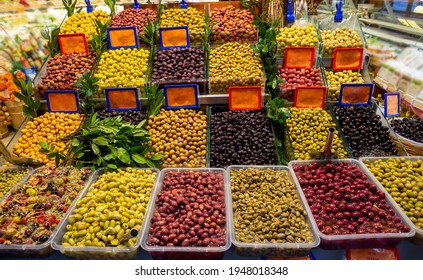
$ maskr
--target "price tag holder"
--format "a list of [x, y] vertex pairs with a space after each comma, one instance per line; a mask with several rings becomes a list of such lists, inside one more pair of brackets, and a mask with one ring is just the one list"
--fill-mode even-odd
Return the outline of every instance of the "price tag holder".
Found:
[[401, 100], [400, 93], [385, 93], [384, 98], [384, 113], [385, 117], [395, 117], [400, 115], [400, 105]]
[[137, 48], [139, 47], [139, 43], [138, 34], [136, 26], [129, 26], [127, 27], [117, 27], [107, 28], [108, 44], [109, 49], [114, 50], [112, 49], [127, 48]]
[[78, 95], [76, 90], [46, 90], [45, 93], [48, 109], [49, 112], [78, 113], [80, 112], [80, 108]]
[[373, 93], [374, 85], [373, 83], [367, 83], [363, 84], [342, 84], [341, 86], [339, 100], [339, 106], [347, 106], [351, 105], [362, 106], [369, 106], [371, 102], [371, 98]]
[[335, 70], [357, 70], [362, 68], [363, 59], [363, 55], [364, 49], [362, 48], [335, 48], [334, 51], [334, 57], [332, 63], [332, 69]]
[[89, 52], [88, 45], [85, 34], [83, 33], [78, 33], [76, 34], [59, 34], [58, 37], [58, 41], [60, 49], [62, 55], [74, 53], [79, 53], [86, 54]]
[[284, 68], [296, 68], [294, 69], [303, 68], [312, 68], [314, 60], [315, 51], [315, 47], [286, 47], [285, 50], [284, 64]]
[[138, 97], [138, 88], [106, 88], [105, 91], [107, 107], [109, 111], [140, 111], [140, 103]]
[[322, 86], [300, 86], [295, 88], [294, 101], [293, 106], [299, 108], [324, 108], [324, 104], [326, 97], [326, 87]]
[[171, 27], [161, 28], [159, 29], [160, 39], [160, 48], [163, 50], [173, 48], [189, 48], [190, 46], [190, 39], [189, 35], [188, 26], [178, 26], [176, 27]]
[[228, 91], [229, 93], [229, 110], [257, 110], [261, 109], [262, 105], [262, 88], [259, 86], [239, 86], [237, 87], [230, 87]]
[[195, 109], [199, 107], [199, 86], [195, 84], [179, 84], [177, 85], [165, 85], [164, 87], [165, 109]]

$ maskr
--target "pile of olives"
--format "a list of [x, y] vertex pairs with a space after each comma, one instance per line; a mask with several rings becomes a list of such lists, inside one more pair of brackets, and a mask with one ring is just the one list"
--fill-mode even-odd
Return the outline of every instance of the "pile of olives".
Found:
[[[294, 184], [291, 180], [288, 171], [284, 170], [280, 170], [249, 168], [242, 169], [232, 169], [230, 172], [230, 183], [232, 194], [233, 218], [235, 233], [235, 239], [240, 242], [255, 243], [309, 243], [313, 242], [313, 236], [310, 228], [306, 220], [307, 214], [301, 202]], [[267, 252], [267, 254], [273, 255], [277, 252]]]
[[[321, 152], [324, 150], [329, 128], [336, 128], [336, 125], [330, 113], [320, 108], [290, 108], [291, 117], [287, 119], [287, 125], [289, 129], [290, 140], [293, 148], [296, 159], [303, 160], [307, 160], [312, 159], [316, 156], [317, 152]], [[349, 156], [340, 137], [338, 132], [336, 132], [333, 139], [332, 148], [332, 152], [336, 152], [338, 158], [345, 158]]]
[[341, 126], [343, 134], [345, 135], [346, 140], [352, 151], [353, 157], [357, 158], [365, 156], [374, 156], [378, 157], [383, 156], [398, 156], [399, 154], [390, 136], [389, 127], [382, 125], [381, 116], [376, 113], [371, 106], [334, 106], [334, 112]]
[[411, 140], [416, 142], [423, 143], [423, 119], [418, 119], [405, 118], [401, 119], [397, 119], [393, 122], [391, 122], [391, 124], [395, 132], [404, 137]]
[[339, 71], [325, 70], [325, 73], [329, 89], [328, 94], [328, 100], [333, 101], [337, 101], [339, 98], [341, 84], [362, 83], [364, 82], [363, 78], [360, 72], [356, 71], [348, 70]]
[[387, 159], [378, 159], [374, 161], [366, 160], [364, 163], [378, 180], [390, 194], [393, 198], [401, 207], [405, 213], [418, 228], [423, 228], [423, 164], [422, 160], [412, 160], [404, 158], [391, 158]]
[[173, 8], [168, 9], [164, 9], [161, 15], [160, 22], [160, 27], [188, 26], [189, 34], [191, 43], [200, 43], [204, 34], [204, 23], [205, 25], [204, 17], [204, 13], [193, 7], [189, 7], [185, 9]]
[[62, 34], [66, 34], [85, 33], [87, 41], [91, 41], [92, 35], [96, 33], [96, 29], [95, 20], [100, 20], [104, 25], [108, 20], [108, 14], [104, 11], [100, 10], [96, 10], [90, 13], [87, 13], [83, 11], [75, 13], [70, 17], [66, 19], [66, 20], [61, 27], [60, 32]]
[[268, 119], [264, 111], [232, 111], [216, 112], [211, 115], [210, 156], [210, 167], [226, 167], [230, 165], [272, 165], [276, 164], [274, 142], [271, 127]]
[[336, 48], [357, 48], [363, 46], [360, 36], [355, 31], [351, 29], [347, 29], [346, 27], [338, 28], [334, 30], [321, 30], [322, 41], [324, 46], [324, 52], [323, 56], [328, 57], [333, 56], [333, 50]]
[[123, 121], [126, 122], [136, 125], [138, 124], [146, 118], [146, 112], [144, 111], [108, 111], [106, 108], [102, 110], [96, 112], [98, 118], [100, 119], [111, 118], [119, 116], [121, 116]]
[[65, 232], [62, 239], [63, 246], [91, 246], [102, 247], [115, 246], [119, 248], [124, 247], [134, 247], [137, 238], [129, 235], [130, 231], [133, 229], [140, 231], [157, 173], [151, 170], [147, 170], [128, 168], [127, 169], [106, 173], [100, 176], [94, 184], [90, 186], [85, 196], [76, 202], [76, 207], [69, 217]]
[[4, 169], [0, 169], [0, 199], [9, 191], [11, 187], [12, 187], [16, 184], [27, 174], [29, 170], [27, 169], [14, 169], [6, 168]]
[[306, 26], [296, 26], [294, 25], [285, 27], [280, 29], [280, 34], [276, 38], [278, 45], [278, 53], [283, 56], [286, 47], [295, 46], [295, 47], [300, 46], [317, 46], [318, 42], [318, 37], [316, 28], [310, 23]]
[[209, 70], [211, 91], [213, 93], [227, 93], [230, 86], [264, 86], [264, 81], [262, 67], [260, 57], [256, 55], [252, 49], [247, 44], [232, 43], [226, 43], [220, 46], [212, 48], [210, 52]]
[[146, 144], [154, 148], [155, 152], [163, 154], [163, 166], [168, 167], [206, 167], [206, 150], [207, 128], [207, 117], [203, 111], [199, 111], [186, 109], [176, 110], [168, 110], [162, 109], [157, 116], [151, 116], [148, 120], [147, 128], [152, 139]]
[[144, 85], [148, 66], [149, 50], [140, 48], [126, 49], [123, 48], [104, 52], [101, 56], [97, 71], [95, 77], [99, 78], [99, 92], [94, 93], [94, 97], [105, 97], [103, 89], [107, 88], [122, 87], [136, 87], [140, 88]]

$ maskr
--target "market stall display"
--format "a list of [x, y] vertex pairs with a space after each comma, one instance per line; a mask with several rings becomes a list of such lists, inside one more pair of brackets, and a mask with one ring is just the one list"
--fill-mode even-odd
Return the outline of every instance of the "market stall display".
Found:
[[265, 78], [263, 72], [262, 64], [261, 60], [247, 44], [242, 44], [235, 42], [233, 43], [228, 43], [218, 46], [213, 46], [210, 51], [209, 71], [210, 89], [210, 94], [223, 93], [227, 93], [230, 86], [260, 86], [264, 87], [265, 83]]
[[227, 171], [230, 182], [230, 187], [232, 202], [229, 210], [232, 215], [231, 235], [232, 241], [237, 248], [237, 252], [242, 256], [298, 257], [307, 255], [311, 249], [319, 244], [320, 240], [317, 234], [317, 230], [310, 220], [311, 213], [307, 210], [297, 188], [293, 182], [292, 177], [288, 168], [279, 166], [229, 166]]
[[100, 258], [113, 259], [125, 259], [134, 257], [140, 244], [141, 230], [152, 190], [159, 170], [155, 169], [145, 169], [127, 168], [115, 171], [107, 172], [103, 169], [98, 170], [93, 175], [92, 182], [82, 191], [82, 195], [76, 202], [74, 207], [69, 210], [69, 215], [58, 231], [53, 242], [53, 248], [60, 250], [66, 256], [82, 259], [96, 259]]

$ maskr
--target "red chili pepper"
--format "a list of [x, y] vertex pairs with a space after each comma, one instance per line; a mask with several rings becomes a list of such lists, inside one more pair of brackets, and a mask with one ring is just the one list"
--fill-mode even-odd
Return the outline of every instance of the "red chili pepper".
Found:
[[67, 206], [66, 205], [63, 209], [63, 212], [66, 213], [69, 207]]
[[28, 218], [25, 217], [21, 218], [21, 224], [23, 224], [23, 225], [27, 223], [27, 219]]
[[7, 240], [4, 238], [0, 238], [0, 244], [5, 244], [3, 243]]

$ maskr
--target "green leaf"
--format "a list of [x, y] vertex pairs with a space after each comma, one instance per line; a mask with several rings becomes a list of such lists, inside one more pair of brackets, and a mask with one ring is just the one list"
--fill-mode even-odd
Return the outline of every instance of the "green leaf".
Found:
[[108, 161], [113, 159], [114, 161], [116, 158], [116, 156], [112, 153], [107, 154], [104, 158], [104, 160]]
[[101, 136], [99, 137], [98, 137], [92, 140], [94, 143], [100, 146], [107, 146], [109, 143], [108, 139], [102, 136]]
[[156, 167], [155, 164], [151, 161], [147, 159], [146, 160], [147, 166], [151, 168], [155, 168]]
[[42, 142], [39, 142], [39, 144], [43, 149], [48, 150], [49, 150], [49, 144], [45, 142], [40, 141]]
[[129, 154], [125, 149], [120, 147], [119, 149], [118, 147], [118, 159], [124, 163], [129, 164], [131, 164], [131, 159]]
[[85, 153], [81, 152], [80, 152], [76, 154], [76, 158], [79, 159], [83, 157]]
[[107, 167], [111, 169], [117, 169], [117, 166], [114, 164], [107, 164]]
[[132, 131], [132, 128], [129, 126], [123, 126], [117, 133], [117, 135], [121, 135], [126, 134]]
[[162, 154], [155, 154], [149, 159], [154, 160], [159, 160], [163, 158], [165, 156]]
[[75, 139], [72, 139], [72, 146], [74, 147], [78, 147], [80, 144], [80, 142], [77, 138], [73, 138]]
[[95, 143], [91, 143], [91, 147], [93, 152], [94, 152], [94, 154], [98, 155], [100, 154], [100, 150], [99, 148]]
[[146, 164], [146, 160], [148, 160], [143, 156], [139, 154], [135, 153], [136, 154], [132, 154], [131, 156], [133, 160], [137, 163], [141, 165]]

